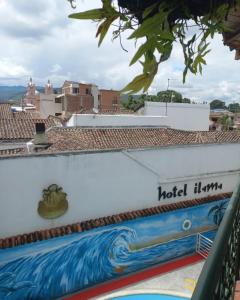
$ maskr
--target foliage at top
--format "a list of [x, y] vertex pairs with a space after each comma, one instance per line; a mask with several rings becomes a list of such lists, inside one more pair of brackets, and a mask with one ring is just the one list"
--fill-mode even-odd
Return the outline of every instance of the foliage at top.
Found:
[[[97, 8], [82, 12], [72, 14], [68, 17], [76, 19], [89, 19], [98, 22], [98, 28], [95, 36], [99, 38], [99, 47], [111, 25], [114, 25], [113, 39], [120, 38], [122, 32], [130, 30], [132, 31], [128, 39], [133, 40], [138, 46], [137, 50], [130, 63], [130, 67], [138, 61], [142, 64], [142, 73], [135, 77], [122, 91], [130, 93], [135, 93], [141, 90], [147, 91], [158, 71], [159, 65], [169, 59], [176, 41], [182, 45], [185, 67], [183, 71], [183, 82], [185, 82], [186, 76], [189, 71], [195, 74], [202, 73], [202, 68], [206, 63], [205, 57], [210, 50], [208, 39], [209, 37], [213, 38], [216, 33], [222, 33], [227, 30], [224, 24], [230, 10], [240, 3], [240, 0], [206, 0], [202, 1], [196, 0], [122, 0], [115, 1], [109, 0], [102, 0], [102, 7]], [[73, 5], [74, 0], [67, 0]]]

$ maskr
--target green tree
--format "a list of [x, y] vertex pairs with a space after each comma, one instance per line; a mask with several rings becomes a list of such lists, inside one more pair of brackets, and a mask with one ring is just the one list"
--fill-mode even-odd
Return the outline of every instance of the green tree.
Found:
[[224, 131], [230, 130], [233, 127], [234, 123], [232, 119], [232, 118], [227, 115], [224, 115], [220, 117], [218, 123], [219, 121], [220, 126], [221, 124], [221, 129]]
[[240, 112], [240, 107], [239, 103], [232, 103], [228, 105], [228, 110], [231, 112], [235, 113]]
[[123, 106], [127, 109], [135, 111], [135, 110], [139, 108], [143, 105], [146, 98], [146, 95], [143, 94], [143, 95], [138, 96], [134, 95], [136, 96], [130, 95], [128, 96], [128, 100], [124, 102], [123, 101]]
[[210, 109], [226, 109], [226, 107], [225, 102], [217, 99], [216, 99], [210, 102]]
[[[159, 65], [170, 58], [173, 48], [178, 42], [182, 48], [185, 67], [183, 74], [183, 82], [185, 82], [186, 75], [189, 71], [195, 74], [202, 73], [202, 67], [206, 64], [205, 57], [210, 50], [209, 43], [209, 38], [213, 38], [216, 33], [224, 33], [228, 31], [226, 27], [226, 20], [230, 11], [240, 4], [240, 0], [227, 0], [215, 1], [211, 0], [201, 1], [193, 0], [189, 1], [181, 0], [154, 0], [150, 1], [142, 0], [120, 0], [116, 1], [108, 0], [101, 0], [103, 6], [86, 11], [72, 14], [68, 17], [76, 19], [89, 19], [98, 22], [98, 27], [96, 37], [99, 37], [99, 46], [101, 44], [108, 31], [113, 22], [116, 27], [113, 33], [113, 39], [117, 38], [121, 38], [121, 34], [125, 31], [133, 30], [128, 38], [134, 42], [138, 47], [136, 52], [130, 63], [132, 65], [139, 61], [142, 66], [142, 74], [138, 75], [122, 90], [131, 93], [135, 93], [141, 90], [147, 91], [158, 71]], [[67, 0], [72, 4], [75, 0]], [[188, 25], [191, 20], [191, 26]]]
[[183, 98], [182, 101], [182, 103], [191, 103], [191, 100], [188, 98]]
[[163, 102], [171, 102], [182, 103], [182, 101], [183, 99], [181, 94], [180, 93], [173, 90], [167, 90], [165, 91], [161, 91], [157, 93], [157, 95], [158, 101]]

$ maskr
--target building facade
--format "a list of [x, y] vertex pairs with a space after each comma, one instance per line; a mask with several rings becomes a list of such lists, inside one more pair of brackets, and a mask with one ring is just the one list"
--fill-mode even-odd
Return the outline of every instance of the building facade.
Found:
[[39, 94], [38, 96], [39, 92], [36, 90], [36, 86], [33, 82], [32, 78], [30, 78], [29, 83], [28, 81], [26, 96], [25, 94], [24, 101], [23, 99], [25, 105], [33, 105], [33, 107], [36, 103], [36, 99], [37, 101]]
[[168, 120], [168, 125], [172, 128], [176, 129], [197, 131], [200, 130], [205, 131], [209, 131], [209, 122], [210, 106], [207, 104], [198, 104], [178, 103], [174, 103], [152, 102], [146, 101], [144, 104], [143, 115], [162, 116], [166, 116]]
[[93, 84], [85, 84], [77, 82], [69, 81], [65, 81], [62, 88], [62, 93], [64, 96], [63, 102], [64, 100], [64, 110], [71, 113], [83, 111], [88, 111], [95, 108], [95, 111], [99, 111], [107, 109], [112, 110], [116, 110], [120, 108], [120, 94], [118, 91], [108, 90], [99, 90], [97, 86]]

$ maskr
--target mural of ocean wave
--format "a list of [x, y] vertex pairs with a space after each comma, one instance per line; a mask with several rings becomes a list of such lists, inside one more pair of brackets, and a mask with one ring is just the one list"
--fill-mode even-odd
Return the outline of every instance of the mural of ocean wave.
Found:
[[[192, 232], [196, 232], [201, 228], [215, 228], [215, 219], [220, 220], [223, 212], [223, 208], [228, 202], [218, 201], [149, 217], [137, 219], [119, 224], [112, 225], [66, 236], [8, 249], [0, 250], [0, 300], [17, 300], [40, 300], [55, 299], [76, 291], [141, 269], [195, 252], [196, 235], [186, 236], [186, 231], [182, 228], [185, 220], [190, 220]], [[212, 231], [204, 234], [212, 240], [216, 232]], [[175, 237], [179, 239], [170, 240]]]
[[135, 251], [130, 251], [129, 244], [134, 242], [136, 238], [136, 234], [134, 230], [126, 227], [118, 227], [97, 232], [93, 234], [90, 233], [62, 247], [47, 252], [46, 250], [13, 260], [4, 264], [0, 265], [0, 299], [50, 299], [57, 298], [66, 294], [115, 277], [120, 274], [126, 274], [148, 266], [193, 252], [196, 240], [195, 236], [187, 237], [180, 240], [152, 246]]

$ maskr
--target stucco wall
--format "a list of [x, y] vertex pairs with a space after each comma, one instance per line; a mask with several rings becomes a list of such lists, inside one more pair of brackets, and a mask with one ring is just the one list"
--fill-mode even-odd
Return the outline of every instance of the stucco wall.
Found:
[[46, 118], [50, 115], [56, 116], [54, 115], [57, 113], [61, 113], [62, 111], [62, 103], [55, 103], [55, 97], [58, 95], [54, 94], [40, 94], [40, 113], [42, 118]]
[[144, 105], [144, 115], [157, 115], [164, 116], [164, 115], [168, 117], [169, 126], [176, 129], [189, 130], [198, 130], [209, 131], [209, 122], [210, 106], [206, 104], [196, 104], [174, 103], [150, 102], [146, 101]]
[[[224, 192], [231, 192], [236, 184], [240, 167], [240, 144], [226, 144], [224, 145], [212, 145], [164, 148], [159, 150], [125, 151], [105, 152], [25, 157], [0, 159], [0, 183], [1, 199], [0, 222], [0, 238], [21, 233], [68, 224], [93, 218], [116, 214], [121, 212], [144, 208], [172, 202], [202, 197]], [[65, 215], [55, 220], [47, 220], [40, 217], [37, 211], [38, 203], [42, 198], [42, 191], [52, 184], [56, 184], [62, 187], [67, 196], [69, 203], [69, 208]], [[183, 189], [186, 183], [187, 187], [186, 194], [159, 200], [159, 188], [167, 193], [172, 191], [175, 186], [179, 190]], [[194, 185], [200, 182], [203, 186], [218, 182], [219, 188], [194, 194]]]
[[125, 115], [109, 115], [87, 114], [73, 114], [69, 121], [67, 122], [67, 126], [123, 126], [168, 126], [168, 118], [163, 116], [164, 117], [156, 116], [147, 116]]

